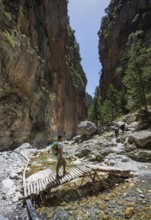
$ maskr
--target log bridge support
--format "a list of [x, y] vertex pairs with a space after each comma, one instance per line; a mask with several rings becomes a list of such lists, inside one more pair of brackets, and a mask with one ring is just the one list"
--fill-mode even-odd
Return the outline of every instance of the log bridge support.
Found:
[[[60, 178], [56, 178], [56, 174], [52, 173], [36, 181], [28, 181], [28, 178], [24, 183], [24, 197], [26, 198], [30, 198], [34, 201], [37, 196], [40, 197], [41, 203], [42, 201], [43, 204], [44, 200], [43, 194], [47, 198], [50, 193], [51, 195], [51, 189], [71, 181], [76, 179], [77, 178], [82, 178], [80, 185], [81, 187], [85, 179], [87, 178], [91, 179], [93, 184], [94, 183], [98, 182], [101, 184], [102, 181], [99, 174], [101, 172], [107, 172], [110, 176], [110, 171], [113, 175], [126, 178], [130, 177], [130, 171], [128, 170], [120, 170], [122, 169], [106, 166], [108, 167], [95, 166], [83, 165], [78, 167], [72, 168], [67, 171], [68, 172], [64, 177], [61, 172], [60, 174], [59, 172]], [[73, 183], [77, 186], [74, 180]]]

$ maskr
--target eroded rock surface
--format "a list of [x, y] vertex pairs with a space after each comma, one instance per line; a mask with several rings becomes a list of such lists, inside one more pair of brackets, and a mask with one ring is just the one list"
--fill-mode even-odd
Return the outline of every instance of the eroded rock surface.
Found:
[[97, 130], [97, 126], [96, 128], [95, 124], [90, 121], [81, 121], [79, 125], [78, 123], [77, 132], [77, 134], [80, 135], [88, 137], [95, 133]]
[[71, 136], [76, 133], [76, 125], [85, 118], [86, 114], [85, 92], [86, 78], [80, 63], [80, 57], [77, 43], [69, 23], [67, 12], [67, 0], [60, 1], [59, 0], [43, 1], [16, 1], [14, 2], [1, 0], [0, 3], [0, 90], [0, 150], [13, 149], [19, 146], [24, 142], [29, 142], [37, 146], [40, 146], [55, 138], [57, 134], [61, 132], [66, 134], [66, 138]]
[[[131, 142], [133, 142], [137, 145], [142, 148], [145, 148], [149, 143], [151, 146], [151, 131], [148, 130], [145, 130], [141, 131], [135, 132], [129, 135], [129, 142], [133, 143]], [[150, 148], [151, 150], [151, 147]]]
[[151, 27], [151, 5], [150, 1], [146, 0], [131, 0], [127, 1], [121, 0], [114, 1], [112, 0], [109, 6], [106, 10], [107, 14], [102, 20], [102, 24], [98, 33], [99, 37], [99, 48], [100, 60], [103, 66], [101, 75], [100, 80], [100, 86], [102, 97], [106, 97], [107, 92], [111, 84], [117, 89], [121, 89], [124, 70], [122, 65], [120, 65], [121, 59], [123, 58], [124, 54], [128, 47], [128, 39], [131, 33], [137, 33], [137, 31], [143, 31], [143, 41], [146, 45], [150, 45]]

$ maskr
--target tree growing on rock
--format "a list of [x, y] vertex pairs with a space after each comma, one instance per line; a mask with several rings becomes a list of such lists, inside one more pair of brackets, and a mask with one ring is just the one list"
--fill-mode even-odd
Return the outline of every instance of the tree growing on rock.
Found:
[[94, 97], [93, 102], [88, 111], [88, 119], [92, 121], [98, 126], [107, 124], [107, 123], [112, 121], [118, 116], [121, 114], [121, 93], [116, 90], [113, 86], [114, 85], [110, 85], [107, 95], [105, 100], [102, 99], [99, 88], [96, 88], [95, 96]]
[[127, 65], [125, 72], [125, 75], [123, 81], [124, 84], [127, 89], [128, 97], [127, 104], [127, 108], [131, 110], [140, 109], [144, 108], [148, 113], [148, 105], [151, 101], [151, 88], [150, 84], [151, 80], [151, 48], [146, 48], [143, 43], [142, 40], [137, 38], [136, 33], [135, 35], [134, 33], [130, 35], [129, 40], [130, 47], [126, 55]]
[[101, 117], [102, 115], [101, 120], [102, 118], [101, 123], [104, 124], [105, 124], [112, 121], [118, 116], [120, 115], [121, 111], [121, 93], [116, 90], [113, 86], [112, 84], [111, 84], [107, 93], [107, 97], [106, 98], [101, 106]]
[[91, 105], [88, 110], [88, 119], [95, 123], [97, 126], [99, 125], [101, 113], [100, 110], [100, 103], [101, 105], [100, 100], [100, 94], [99, 89], [100, 88], [96, 87], [95, 93], [92, 104]]

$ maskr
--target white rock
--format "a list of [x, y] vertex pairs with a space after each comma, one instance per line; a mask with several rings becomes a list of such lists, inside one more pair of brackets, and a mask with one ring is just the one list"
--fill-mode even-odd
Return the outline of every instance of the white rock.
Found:
[[75, 165], [77, 165], [81, 164], [81, 160], [79, 159], [75, 160], [77, 161], [73, 161], [74, 166]]
[[28, 143], [24, 143], [19, 147], [17, 148], [13, 151], [20, 152], [21, 150], [28, 149], [32, 149], [32, 145], [31, 145]]
[[53, 172], [49, 169], [44, 169], [46, 170], [43, 170], [30, 176], [25, 180], [28, 182], [33, 182], [39, 180], [37, 179], [42, 179], [47, 177]]
[[141, 131], [135, 132], [129, 135], [129, 142], [132, 143], [130, 142], [135, 142], [138, 146], [143, 147], [144, 147], [148, 144], [151, 143], [151, 131], [145, 130]]
[[86, 136], [90, 136], [91, 135], [97, 131], [97, 126], [96, 128], [95, 124], [90, 121], [84, 121], [80, 122], [80, 124], [78, 125], [77, 132], [78, 135]]
[[16, 192], [15, 196], [14, 196], [12, 201], [15, 202], [19, 201], [19, 197], [20, 199], [23, 195], [19, 192]]
[[140, 194], [140, 197], [144, 198], [145, 196], [142, 194]]
[[0, 214], [0, 220], [9, 220], [9, 219], [5, 217]]
[[9, 189], [15, 186], [14, 180], [13, 182], [12, 180], [8, 178], [8, 179], [3, 180], [2, 183], [2, 188]]
[[13, 179], [17, 179], [18, 178], [18, 174], [12, 172], [10, 175], [10, 178]]
[[142, 190], [141, 191], [138, 187], [137, 190], [141, 195], [143, 193]]
[[17, 175], [18, 174], [22, 173], [23, 169], [21, 168], [20, 167], [17, 171]]
[[78, 135], [74, 137], [73, 138], [74, 141], [78, 141], [82, 139], [82, 135]]

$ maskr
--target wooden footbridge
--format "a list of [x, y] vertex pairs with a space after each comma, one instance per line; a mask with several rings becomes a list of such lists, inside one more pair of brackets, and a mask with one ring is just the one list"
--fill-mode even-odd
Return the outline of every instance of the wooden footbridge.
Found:
[[89, 177], [92, 181], [93, 183], [98, 182], [102, 183], [101, 182], [100, 173], [103, 172], [107, 172], [108, 174], [112, 173], [112, 175], [118, 176], [120, 177], [127, 178], [131, 176], [130, 170], [123, 170], [121, 169], [108, 166], [94, 166], [87, 165], [83, 165], [73, 168], [67, 170], [67, 173], [64, 177], [61, 172], [60, 174], [59, 172], [60, 178], [56, 178], [56, 174], [54, 172], [46, 175], [42, 178], [37, 179], [34, 181], [29, 181], [27, 177], [26, 181], [25, 179], [23, 184], [24, 190], [24, 196], [25, 198], [29, 198], [34, 196], [39, 195], [43, 192], [47, 192], [51, 190], [53, 188], [61, 185], [67, 182], [69, 182], [77, 178], [82, 178], [81, 182], [81, 186], [83, 184], [84, 178]]

